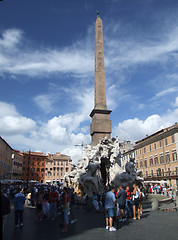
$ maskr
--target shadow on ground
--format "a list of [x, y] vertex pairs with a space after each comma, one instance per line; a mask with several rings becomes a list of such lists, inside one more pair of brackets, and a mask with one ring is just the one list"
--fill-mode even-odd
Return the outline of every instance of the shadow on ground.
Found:
[[114, 232], [110, 232], [105, 229], [105, 219], [103, 213], [99, 213], [89, 212], [85, 209], [76, 208], [77, 223], [70, 226], [69, 232], [63, 234], [59, 225], [61, 222], [61, 218], [59, 215], [55, 221], [50, 221], [36, 222], [35, 217], [36, 211], [32, 208], [25, 208], [24, 213], [24, 228], [16, 230], [14, 227], [14, 210], [9, 214], [5, 228], [3, 240], [57, 240], [61, 239], [70, 240], [107, 240], [111, 239], [114, 240], [119, 238], [123, 240], [129, 240], [127, 239], [138, 240], [148, 240], [152, 239], [157, 240], [168, 240], [166, 239], [177, 240], [178, 238], [178, 212], [170, 212], [154, 211], [148, 212], [144, 211], [144, 215], [142, 216], [141, 220], [130, 220], [123, 222], [118, 222], [118, 231]]

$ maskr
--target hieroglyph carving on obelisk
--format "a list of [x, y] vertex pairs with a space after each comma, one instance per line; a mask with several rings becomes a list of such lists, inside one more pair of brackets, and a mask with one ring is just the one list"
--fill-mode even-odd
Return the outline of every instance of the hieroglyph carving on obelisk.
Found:
[[109, 138], [111, 137], [111, 124], [110, 115], [111, 111], [107, 109], [106, 100], [106, 94], [105, 77], [104, 56], [103, 38], [102, 21], [98, 14], [95, 25], [95, 99], [94, 108], [91, 113], [90, 116], [92, 118], [92, 122], [90, 128], [90, 132], [92, 139], [92, 145], [96, 145], [99, 141], [100, 139], [105, 137], [105, 136]]

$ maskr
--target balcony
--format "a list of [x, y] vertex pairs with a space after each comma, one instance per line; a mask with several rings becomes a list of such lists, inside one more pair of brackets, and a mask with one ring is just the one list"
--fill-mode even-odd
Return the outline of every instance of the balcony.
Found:
[[176, 178], [178, 178], [178, 171], [168, 171], [166, 172], [161, 172], [155, 173], [152, 175], [146, 175], [145, 173], [144, 178], [146, 180], [150, 180], [153, 179], [151, 180], [155, 179], [156, 180], [161, 179], [159, 180], [163, 179]]

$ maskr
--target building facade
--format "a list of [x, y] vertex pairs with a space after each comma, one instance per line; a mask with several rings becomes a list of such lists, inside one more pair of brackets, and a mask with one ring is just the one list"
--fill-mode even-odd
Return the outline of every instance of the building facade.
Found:
[[22, 177], [22, 180], [25, 181], [36, 181], [40, 183], [44, 183], [45, 173], [45, 162], [47, 155], [46, 155], [43, 153], [38, 152], [34, 152], [26, 151], [28, 152], [23, 152], [21, 153], [23, 157]]
[[19, 151], [15, 150], [13, 150], [12, 153], [12, 170], [11, 179], [15, 179], [20, 180], [22, 179], [22, 171], [23, 157], [20, 153]]
[[145, 180], [166, 180], [169, 186], [170, 186], [174, 189], [178, 187], [178, 160], [177, 156], [178, 148], [178, 125], [176, 122], [173, 126], [163, 129], [143, 139], [136, 142], [135, 149], [136, 166], [137, 170], [142, 171], [143, 176]]
[[124, 141], [119, 144], [120, 148], [119, 151], [120, 149], [121, 155], [121, 164], [120, 164], [123, 169], [125, 170], [125, 166], [127, 162], [129, 162], [132, 157], [132, 159], [135, 158], [135, 151], [133, 145], [130, 141], [126, 140]]
[[72, 161], [70, 157], [66, 155], [58, 153], [54, 154], [48, 154], [47, 158], [46, 159], [45, 176], [45, 183], [53, 184], [56, 183], [62, 183], [64, 179], [64, 176], [66, 172], [70, 172], [71, 170], [71, 163]]
[[0, 179], [11, 179], [12, 171], [12, 149], [6, 141], [1, 137], [0, 138]]

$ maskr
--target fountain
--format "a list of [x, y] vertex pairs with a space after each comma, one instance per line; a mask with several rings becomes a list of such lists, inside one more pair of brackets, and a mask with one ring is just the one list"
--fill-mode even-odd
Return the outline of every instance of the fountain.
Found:
[[114, 185], [116, 188], [120, 185], [124, 186], [132, 184], [136, 180], [141, 180], [141, 178], [137, 175], [135, 166], [134, 159], [130, 159], [130, 161], [126, 163], [125, 168], [125, 172], [121, 165], [121, 155], [119, 146], [121, 142], [119, 138], [113, 139], [109, 139], [106, 137], [99, 141], [99, 143], [95, 146], [90, 145], [86, 145], [83, 151], [83, 157], [79, 160], [77, 165], [74, 166], [71, 172], [65, 174], [65, 183], [68, 187], [72, 187], [76, 189], [82, 189], [90, 197], [94, 191], [98, 193], [98, 194], [102, 194], [106, 185]]

